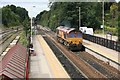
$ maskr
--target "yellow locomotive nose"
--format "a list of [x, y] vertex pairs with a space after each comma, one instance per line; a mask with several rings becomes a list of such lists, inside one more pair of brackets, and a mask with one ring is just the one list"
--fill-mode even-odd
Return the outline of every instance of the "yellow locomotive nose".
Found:
[[69, 42], [72, 44], [76, 44], [77, 45], [81, 43], [82, 43], [82, 39], [80, 38], [71, 38], [73, 39], [69, 39]]
[[79, 44], [79, 41], [72, 41], [72, 44], [77, 44], [75, 45]]

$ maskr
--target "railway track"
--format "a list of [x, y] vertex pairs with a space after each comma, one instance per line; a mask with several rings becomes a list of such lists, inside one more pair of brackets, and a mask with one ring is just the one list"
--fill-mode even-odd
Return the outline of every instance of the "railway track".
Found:
[[6, 31], [2, 31], [0, 34], [0, 44], [4, 43], [4, 41], [6, 41], [9, 37], [10, 39], [10, 35], [15, 33], [17, 31], [15, 30], [9, 30], [11, 31], [7, 30]]
[[5, 49], [9, 46], [10, 42], [12, 42], [19, 33], [20, 32], [18, 32], [14, 34], [14, 32], [11, 33], [7, 35], [2, 39], [1, 38], [0, 45], [0, 49], [1, 47], [0, 53], [0, 57], [3, 52], [4, 50], [5, 52]]
[[12, 32], [11, 34], [8, 34], [4, 35], [0, 41], [0, 45], [1, 45], [8, 39], [12, 36]]
[[71, 64], [73, 63], [69, 62], [71, 61], [67, 59], [69, 58], [64, 57], [66, 56], [62, 54], [64, 53], [60, 50], [59, 49], [55, 44], [50, 41], [49, 40], [48, 38], [44, 36], [44, 38], [47, 43], [53, 51], [61, 63], [68, 73], [69, 73], [70, 77], [74, 79], [75, 78], [86, 78], [88, 77], [84, 74], [79, 72], [81, 71], [77, 69], [76, 68], [76, 67]]
[[68, 59], [58, 47], [51, 41], [50, 41], [43, 31], [39, 31], [39, 34], [41, 34], [45, 40], [52, 50], [57, 57], [61, 63], [62, 65], [66, 70], [69, 74], [70, 77], [74, 80], [76, 78], [87, 78], [87, 76], [85, 74], [81, 73], [80, 72], [77, 68], [76, 70], [76, 66], [71, 63], [72, 61], [70, 63], [70, 59], [69, 61]]
[[[102, 79], [104, 76], [104, 80], [105, 78], [114, 80], [118, 79], [117, 80], [120, 78], [119, 74], [120, 76], [120, 72], [112, 67], [104, 63], [103, 61], [99, 60], [88, 53], [86, 52], [73, 52], [69, 51], [69, 55], [71, 52], [71, 54], [75, 54], [73, 55], [79, 57], [78, 61], [79, 60], [81, 60], [86, 63], [94, 69], [92, 70], [96, 70], [95, 75], [97, 73], [101, 75], [102, 75]], [[52, 36], [48, 38], [51, 38], [52, 37], [51, 41], [52, 40], [53, 43], [54, 41], [54, 44], [57, 44], [55, 40], [54, 34], [55, 35], [53, 32], [48, 32], [47, 30], [47, 35], [50, 36], [48, 35]], [[91, 78], [88, 74], [87, 76], [90, 78]], [[79, 68], [78, 65], [77, 68]], [[60, 46], [59, 48], [61, 49]], [[92, 78], [94, 78], [93, 76]]]
[[73, 52], [76, 54], [81, 58], [79, 59], [82, 59], [86, 62], [97, 70], [108, 78], [110, 78], [114, 80], [115, 80], [120, 78], [119, 74], [120, 76], [120, 72], [115, 69], [111, 67], [107, 64], [98, 59], [91, 55], [87, 52]]
[[[62, 54], [64, 54], [70, 62], [74, 65], [76, 66], [74, 67], [78, 67], [76, 68], [80, 70], [77, 70], [82, 72], [81, 75], [84, 71], [85, 76], [88, 76], [86, 77], [90, 79], [97, 78], [102, 78], [106, 80], [106, 77], [105, 76], [101, 74], [97, 71], [91, 67], [86, 63], [83, 62], [85, 61], [78, 59], [80, 58], [76, 55], [65, 49], [65, 47], [64, 47], [53, 39], [54, 38], [52, 38], [48, 36], [50, 35], [46, 34], [48, 39], [50, 40], [49, 43], [50, 41], [54, 43], [53, 44], [59, 48], [62, 52]], [[56, 50], [55, 49], [55, 51], [56, 51]], [[66, 62], [66, 64], [67, 64], [67, 63]]]
[[[56, 46], [60, 47], [59, 48], [63, 53], [63, 54], [67, 56], [67, 58], [69, 58], [71, 62], [72, 60], [72, 63], [74, 63], [78, 69], [82, 71], [89, 79], [92, 78], [106, 78], [106, 77], [97, 71], [86, 63], [82, 60], [75, 54], [74, 54], [69, 51], [64, 48], [66, 47], [64, 47], [60, 44], [56, 44], [58, 43], [54, 40], [51, 40], [55, 42], [53, 42]], [[49, 38], [50, 38], [50, 37], [49, 36]]]

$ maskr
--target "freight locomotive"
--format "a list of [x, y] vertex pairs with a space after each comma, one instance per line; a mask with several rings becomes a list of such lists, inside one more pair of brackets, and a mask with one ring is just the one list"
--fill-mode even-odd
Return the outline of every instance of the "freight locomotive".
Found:
[[82, 34], [82, 32], [78, 30], [74, 29], [76, 28], [70, 28], [61, 26], [57, 28], [56, 27], [57, 38], [58, 42], [62, 43], [63, 44], [68, 47], [68, 49], [72, 50], [76, 50], [85, 51], [85, 48], [82, 44], [83, 39]]

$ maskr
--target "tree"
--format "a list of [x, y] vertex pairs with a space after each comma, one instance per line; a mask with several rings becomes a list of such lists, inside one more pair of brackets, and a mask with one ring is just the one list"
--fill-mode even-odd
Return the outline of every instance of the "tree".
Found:
[[[76, 28], [77, 30], [79, 27], [79, 6], [81, 9], [81, 14], [80, 12], [81, 18], [81, 26], [84, 26], [93, 28], [94, 30], [99, 29], [100, 29], [100, 25], [102, 25], [102, 5], [104, 5], [100, 2], [78, 2], [80, 3], [72, 2], [53, 2], [51, 6], [50, 5], [50, 10], [45, 12], [40, 12], [42, 13], [38, 14], [36, 18], [37, 18], [40, 24], [44, 26], [48, 26], [47, 24], [49, 24], [49, 26], [51, 29], [55, 30], [57, 26], [63, 25]], [[105, 25], [109, 26], [112, 25], [116, 26], [117, 24], [117, 13], [115, 13], [115, 17], [113, 21], [111, 21], [110, 12], [110, 6], [111, 8], [111, 14], [115, 12], [116, 12], [117, 8], [118, 7], [112, 6], [114, 4], [110, 2], [105, 2], [104, 8], [105, 16], [104, 14], [105, 18]]]
[[[118, 23], [118, 42], [120, 42], [120, 21]], [[120, 20], [120, 16], [119, 15], [119, 20]]]
[[29, 18], [28, 13], [28, 12], [25, 8], [17, 7], [16, 10], [16, 14], [20, 16], [20, 20], [21, 24], [23, 20], [24, 21], [26, 17]]
[[119, 11], [118, 18], [118, 41], [120, 44], [120, 1], [118, 4], [118, 13]]
[[25, 19], [25, 18], [29, 19], [28, 12], [28, 10], [27, 12], [25, 8], [17, 7], [13, 5], [8, 5], [2, 8], [2, 24], [7, 27], [14, 26], [16, 26], [22, 24], [22, 23]]
[[0, 7], [0, 28], [2, 25], [2, 9]]
[[111, 22], [110, 26], [115, 27], [118, 25], [117, 21], [116, 21], [118, 18], [118, 7], [117, 3], [113, 3], [110, 7], [110, 11], [111, 19], [112, 17], [110, 24]]
[[30, 32], [30, 27], [29, 22], [27, 18], [25, 18], [25, 19], [22, 24], [23, 24], [23, 27], [25, 28], [23, 28], [25, 32], [26, 36], [27, 37]]
[[[70, 27], [74, 27], [78, 29], [79, 21], [79, 7], [81, 7], [81, 26], [94, 27], [95, 29], [100, 26], [102, 21], [100, 21], [101, 19], [101, 10], [102, 10], [101, 7], [100, 8], [100, 9], [95, 9], [99, 7], [97, 6], [102, 6], [101, 5], [101, 3], [80, 3], [82, 2], [78, 3], [72, 2], [68, 3], [60, 2], [54, 2], [50, 7], [50, 11], [49, 11], [46, 13], [41, 12], [41, 13], [37, 15], [38, 16], [36, 17], [40, 20], [41, 23], [45, 21], [43, 20], [47, 21], [45, 22], [50, 22], [50, 28], [57, 28], [54, 26], [64, 25], [68, 25], [68, 23]], [[49, 18], [49, 21], [48, 20], [48, 18], [45, 18], [45, 17], [50, 17]], [[40, 16], [39, 19], [38, 17], [39, 16]], [[43, 16], [44, 18], [43, 19], [42, 17]]]
[[10, 8], [5, 7], [3, 8], [2, 9], [2, 22], [5, 26], [9, 27], [10, 26], [15, 26], [20, 24], [19, 20], [19, 16], [17, 15], [13, 12], [12, 12]]

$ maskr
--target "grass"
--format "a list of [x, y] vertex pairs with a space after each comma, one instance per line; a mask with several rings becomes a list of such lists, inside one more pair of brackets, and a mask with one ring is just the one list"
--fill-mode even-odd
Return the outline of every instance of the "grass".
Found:
[[19, 43], [26, 47], [27, 47], [28, 43], [27, 37], [25, 36], [25, 32], [23, 30], [20, 34], [20, 38]]

